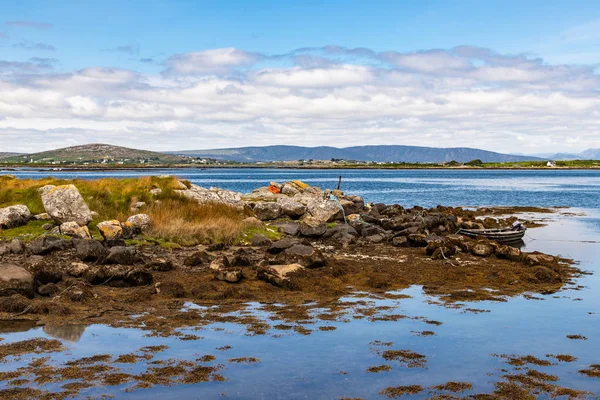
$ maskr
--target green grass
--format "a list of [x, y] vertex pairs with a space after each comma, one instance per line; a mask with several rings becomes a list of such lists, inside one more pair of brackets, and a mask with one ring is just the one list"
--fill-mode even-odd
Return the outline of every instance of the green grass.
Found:
[[257, 234], [261, 234], [273, 241], [281, 239], [283, 235], [277, 228], [269, 225], [266, 225], [262, 227], [248, 227], [244, 228], [240, 237], [238, 241], [241, 243], [250, 243], [253, 236]]
[[[11, 240], [17, 238], [25, 242], [30, 241], [43, 234], [48, 232], [41, 227], [50, 221], [36, 220], [31, 220], [28, 224], [21, 226], [9, 229], [0, 229], [0, 240], [5, 241]], [[63, 236], [64, 238], [68, 238], [67, 236]]]

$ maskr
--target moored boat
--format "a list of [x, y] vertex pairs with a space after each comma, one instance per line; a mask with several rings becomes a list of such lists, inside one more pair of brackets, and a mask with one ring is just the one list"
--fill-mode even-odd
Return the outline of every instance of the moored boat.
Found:
[[495, 229], [461, 229], [456, 233], [473, 238], [482, 237], [502, 243], [511, 243], [520, 241], [526, 233], [526, 227], [519, 222], [517, 222], [510, 227]]

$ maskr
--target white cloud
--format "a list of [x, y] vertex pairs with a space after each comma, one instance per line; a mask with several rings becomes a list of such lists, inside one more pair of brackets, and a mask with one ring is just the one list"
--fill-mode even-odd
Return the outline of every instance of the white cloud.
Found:
[[[104, 142], [162, 150], [278, 144], [320, 145], [401, 144], [432, 146], [468, 146], [506, 152], [580, 151], [588, 147], [596, 147], [600, 129], [600, 81], [592, 66], [555, 65], [522, 54], [506, 55], [477, 47], [463, 46], [452, 49], [405, 53], [391, 52], [379, 53], [366, 49], [352, 49], [330, 46], [317, 49], [301, 49], [279, 56], [260, 55], [236, 49], [217, 49], [176, 55], [166, 60], [163, 74], [143, 74], [127, 69], [92, 67], [68, 73], [47, 72], [57, 60], [36, 59], [29, 62], [0, 61], [0, 143], [6, 151], [34, 151], [66, 144]], [[313, 60], [297, 59], [300, 54], [317, 57]]]

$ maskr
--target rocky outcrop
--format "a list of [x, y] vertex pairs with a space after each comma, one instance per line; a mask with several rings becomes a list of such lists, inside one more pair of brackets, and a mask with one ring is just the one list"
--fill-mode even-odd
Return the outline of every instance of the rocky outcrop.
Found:
[[182, 183], [181, 189], [174, 191], [182, 196], [186, 197], [201, 204], [208, 203], [219, 203], [226, 204], [242, 208], [245, 204], [242, 200], [242, 195], [236, 192], [214, 187], [207, 189], [197, 185], [191, 184], [189, 187]]
[[282, 287], [286, 287], [290, 286], [290, 276], [300, 271], [305, 270], [303, 266], [299, 264], [289, 264], [285, 265], [274, 265], [264, 266], [258, 269], [257, 274], [258, 279], [265, 281], [274, 285]]
[[54, 187], [55, 188], [42, 192], [42, 203], [47, 213], [55, 220], [61, 223], [75, 221], [81, 226], [86, 226], [92, 219], [90, 210], [77, 188], [73, 184]]
[[15, 265], [2, 265], [0, 268], [0, 296], [10, 296], [14, 294], [19, 294], [28, 297], [33, 297], [34, 293], [34, 282], [33, 275], [23, 268]]
[[115, 240], [123, 238], [123, 229], [120, 222], [117, 220], [110, 220], [108, 221], [104, 221], [97, 224], [97, 227], [102, 237], [106, 240]]
[[7, 207], [0, 208], [0, 229], [8, 229], [27, 224], [27, 223], [32, 217], [31, 213], [27, 206], [23, 205], [16, 205]]

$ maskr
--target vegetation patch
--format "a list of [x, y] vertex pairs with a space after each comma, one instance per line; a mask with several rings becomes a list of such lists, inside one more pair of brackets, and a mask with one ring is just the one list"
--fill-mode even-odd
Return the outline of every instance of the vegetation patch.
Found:
[[389, 398], [394, 398], [406, 395], [411, 395], [420, 393], [424, 390], [422, 386], [418, 385], [407, 385], [409, 386], [404, 386], [390, 387], [383, 389], [380, 394]]

